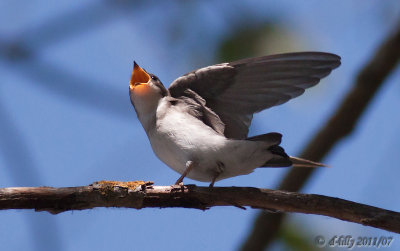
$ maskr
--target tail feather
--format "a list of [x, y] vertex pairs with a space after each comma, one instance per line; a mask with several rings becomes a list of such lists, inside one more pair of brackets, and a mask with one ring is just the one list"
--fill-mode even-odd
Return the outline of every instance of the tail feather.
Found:
[[316, 162], [309, 160], [297, 157], [296, 157], [291, 156], [289, 157], [293, 167], [309, 167], [313, 168], [322, 167], [330, 167], [326, 165], [318, 162]]
[[274, 133], [269, 133], [255, 136], [247, 138], [246, 140], [255, 141], [262, 141], [267, 142], [272, 145], [267, 149], [273, 154], [272, 158], [262, 165], [262, 167], [291, 167], [289, 166], [298, 167], [306, 167], [310, 168], [323, 167], [328, 167], [327, 165], [309, 160], [297, 157], [290, 156], [286, 154], [285, 150], [280, 146], [282, 135], [279, 133], [272, 132]]
[[291, 167], [289, 166], [296, 167], [309, 168], [326, 167], [330, 167], [326, 165], [325, 164], [301, 158], [290, 156], [285, 157], [285, 156], [274, 154], [274, 157], [264, 164], [262, 167]]
[[268, 148], [268, 150], [273, 154], [273, 158], [267, 161], [263, 166], [266, 167], [287, 167], [292, 166], [292, 161], [290, 160], [290, 156], [287, 155], [285, 151], [282, 147], [278, 145], [275, 145]]

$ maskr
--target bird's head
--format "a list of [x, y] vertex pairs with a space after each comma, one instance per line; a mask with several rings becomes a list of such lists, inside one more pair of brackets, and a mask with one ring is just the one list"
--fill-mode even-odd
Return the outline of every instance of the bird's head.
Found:
[[154, 75], [147, 72], [134, 62], [134, 65], [129, 87], [130, 97], [132, 103], [139, 117], [143, 115], [151, 114], [155, 112], [157, 108], [158, 102], [164, 97], [168, 95], [168, 90], [164, 86], [157, 76]]

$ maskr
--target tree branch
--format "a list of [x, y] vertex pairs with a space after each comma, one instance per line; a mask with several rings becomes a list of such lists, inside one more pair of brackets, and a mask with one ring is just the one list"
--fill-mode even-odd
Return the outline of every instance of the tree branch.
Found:
[[215, 206], [234, 206], [244, 209], [245, 206], [273, 211], [290, 212], [323, 215], [351, 222], [357, 223], [390, 231], [400, 233], [400, 213], [332, 197], [313, 194], [303, 194], [299, 193], [248, 187], [199, 187], [194, 185], [178, 186], [153, 186], [152, 182], [136, 181], [131, 182], [101, 181], [87, 186], [58, 188], [50, 187], [13, 187], [0, 189], [0, 209], [34, 209], [38, 211], [46, 211], [55, 214], [70, 210], [78, 210], [91, 209], [97, 207], [119, 207], [140, 209], [150, 207], [157, 207], [161, 208], [174, 207], [192, 208], [205, 210]]
[[[313, 138], [300, 156], [315, 161], [321, 161], [332, 148], [337, 143], [352, 132], [358, 121], [379, 88], [383, 85], [384, 81], [398, 64], [400, 59], [400, 26], [397, 30], [386, 39], [378, 49], [376, 53], [360, 72], [353, 87], [336, 111], [325, 125]], [[256, 219], [252, 230], [241, 248], [243, 250], [264, 250], [267, 245], [274, 239], [284, 218], [284, 214], [269, 214], [261, 212]], [[285, 177], [278, 188], [279, 189], [289, 191], [299, 191], [317, 169], [307, 168], [292, 168]]]

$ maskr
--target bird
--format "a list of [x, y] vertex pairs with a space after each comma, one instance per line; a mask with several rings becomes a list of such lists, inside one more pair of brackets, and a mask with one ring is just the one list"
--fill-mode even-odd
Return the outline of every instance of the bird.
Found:
[[232, 62], [216, 64], [198, 69], [179, 77], [171, 83], [168, 90], [156, 75], [148, 72], [134, 61], [129, 87], [130, 100], [136, 112], [137, 116], [147, 135], [155, 155], [168, 166], [181, 175], [175, 184], [183, 184], [184, 177], [203, 182], [210, 182], [210, 188], [217, 181], [228, 178], [251, 173], [258, 167], [320, 167], [324, 164], [300, 158], [289, 156], [281, 146], [282, 134], [275, 132], [249, 137], [248, 132], [254, 114], [268, 108], [282, 104], [304, 93], [305, 89], [315, 86], [334, 69], [340, 66], [342, 60], [338, 55], [322, 52], [295, 52], [242, 59]]

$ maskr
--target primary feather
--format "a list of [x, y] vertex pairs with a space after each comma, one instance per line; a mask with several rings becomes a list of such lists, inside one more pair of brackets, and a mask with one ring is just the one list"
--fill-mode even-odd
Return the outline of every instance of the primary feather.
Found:
[[340, 65], [340, 57], [334, 54], [318, 52], [299, 52], [245, 59], [229, 63], [224, 63], [202, 68], [184, 75], [173, 82], [169, 88], [170, 95], [177, 98], [187, 95], [185, 91], [190, 90], [202, 97], [206, 101], [206, 106], [216, 113], [225, 125], [224, 134], [227, 138], [242, 139], [247, 138], [248, 130], [254, 113], [283, 103], [304, 93], [305, 89], [316, 85], [324, 77]]

